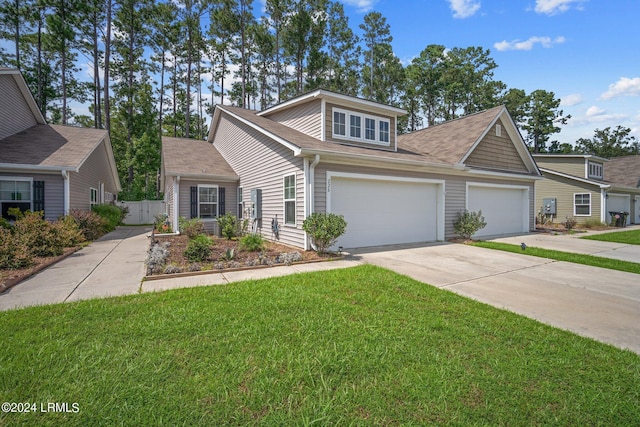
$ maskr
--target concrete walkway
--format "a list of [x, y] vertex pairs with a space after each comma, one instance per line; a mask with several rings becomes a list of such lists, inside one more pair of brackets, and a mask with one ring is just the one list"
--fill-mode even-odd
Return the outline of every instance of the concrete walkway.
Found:
[[[354, 255], [366, 262], [390, 269], [418, 280], [497, 307], [502, 308], [587, 337], [640, 353], [640, 275], [529, 256], [525, 254], [504, 252], [465, 245], [441, 243], [429, 245], [370, 248], [354, 251]], [[535, 234], [495, 239], [499, 241], [555, 249], [640, 261], [640, 245], [621, 245], [580, 239], [572, 235], [545, 235]]]
[[151, 227], [131, 226], [121, 226], [77, 252], [6, 291], [0, 295], [0, 310], [4, 310], [28, 306], [72, 301], [97, 297], [115, 296], [135, 293], [139, 292], [140, 284], [145, 272], [144, 262], [148, 246], [147, 234], [151, 231]]

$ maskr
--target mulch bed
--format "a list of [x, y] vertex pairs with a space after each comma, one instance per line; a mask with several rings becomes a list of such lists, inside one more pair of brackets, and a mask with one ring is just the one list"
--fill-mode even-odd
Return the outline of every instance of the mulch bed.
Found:
[[81, 248], [80, 246], [77, 247], [65, 248], [63, 254], [58, 256], [44, 257], [35, 257], [34, 261], [35, 261], [34, 265], [20, 269], [6, 270], [0, 270], [0, 293], [5, 291], [26, 279], [72, 254]]
[[[240, 249], [238, 240], [234, 239], [230, 240], [223, 238], [211, 236], [214, 241], [211, 256], [203, 262], [193, 263], [186, 259], [183, 255], [189, 240], [186, 235], [172, 235], [160, 236], [156, 235], [155, 239], [161, 244], [169, 243], [168, 247], [169, 255], [164, 266], [169, 266], [164, 273], [156, 273], [152, 276], [164, 276], [177, 273], [211, 271], [220, 271], [277, 265], [284, 265], [278, 258], [282, 254], [299, 253], [301, 257], [301, 262], [312, 262], [328, 260], [337, 258], [335, 254], [319, 254], [314, 251], [306, 251], [273, 242], [266, 241], [264, 251], [252, 252]], [[228, 249], [234, 251], [233, 260], [226, 259]]]

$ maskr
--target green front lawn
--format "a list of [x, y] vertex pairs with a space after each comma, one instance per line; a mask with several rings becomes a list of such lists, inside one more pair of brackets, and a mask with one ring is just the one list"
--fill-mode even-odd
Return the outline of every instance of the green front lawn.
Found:
[[585, 239], [604, 241], [625, 244], [640, 245], [640, 228], [639, 230], [635, 230], [615, 232], [586, 236], [581, 238]]
[[640, 263], [636, 263], [632, 262], [584, 254], [580, 254], [540, 248], [534, 247], [528, 247], [523, 251], [520, 245], [486, 241], [479, 241], [472, 244], [481, 247], [534, 256], [586, 265], [615, 270], [633, 273], [640, 274]]
[[56, 402], [77, 403], [78, 413], [45, 412], [0, 414], [0, 425], [190, 425], [510, 425], [636, 425], [640, 417], [640, 356], [455, 295], [371, 265], [263, 280], [24, 309], [0, 313], [3, 347], [0, 357], [0, 393], [4, 402]]

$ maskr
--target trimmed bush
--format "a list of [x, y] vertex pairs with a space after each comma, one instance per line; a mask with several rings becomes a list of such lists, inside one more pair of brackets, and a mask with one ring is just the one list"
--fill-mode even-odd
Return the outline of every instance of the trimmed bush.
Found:
[[251, 252], [255, 252], [263, 250], [265, 245], [264, 239], [261, 235], [256, 233], [257, 234], [248, 234], [240, 239], [240, 248], [247, 251]]
[[51, 224], [57, 231], [64, 246], [65, 247], [72, 247], [78, 245], [86, 240], [82, 231], [72, 216], [65, 216]]
[[35, 212], [27, 211], [15, 222], [13, 233], [15, 241], [25, 245], [33, 255], [44, 257], [62, 255], [65, 245], [59, 227], [55, 227], [43, 218], [43, 212]]
[[204, 234], [204, 224], [200, 218], [195, 218], [187, 220], [183, 217], [179, 217], [179, 229], [180, 233], [186, 235], [190, 239], [192, 239], [199, 235]]
[[90, 241], [95, 240], [103, 235], [107, 226], [105, 220], [95, 212], [79, 210], [71, 210], [69, 214], [76, 223], [82, 232], [86, 240]]
[[221, 231], [221, 235], [229, 240], [238, 235], [238, 225], [236, 216], [230, 213], [225, 214], [217, 218], [217, 221]]
[[115, 205], [107, 204], [100, 204], [92, 207], [92, 212], [94, 212], [105, 220], [104, 231], [106, 233], [115, 230], [116, 227], [122, 223], [122, 221], [126, 215], [125, 209]]
[[303, 223], [302, 228], [310, 237], [318, 253], [325, 253], [329, 247], [333, 246], [338, 238], [345, 233], [347, 224], [343, 216], [330, 213], [321, 213], [315, 212], [306, 218]]
[[465, 210], [462, 212], [458, 212], [457, 217], [453, 224], [455, 233], [465, 239], [470, 239], [479, 230], [484, 228], [487, 224], [483, 216], [481, 211], [475, 212]]
[[207, 259], [211, 254], [212, 250], [213, 240], [209, 237], [203, 234], [201, 234], [192, 239], [188, 242], [186, 250], [184, 252], [184, 256], [191, 262], [201, 262]]
[[0, 228], [0, 269], [15, 269], [27, 267], [33, 265], [34, 261], [34, 257], [29, 248], [22, 242], [16, 240], [11, 230], [1, 227]]

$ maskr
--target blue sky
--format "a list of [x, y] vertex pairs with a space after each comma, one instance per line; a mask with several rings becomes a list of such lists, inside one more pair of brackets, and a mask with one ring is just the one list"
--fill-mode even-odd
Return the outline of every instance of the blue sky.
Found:
[[508, 87], [523, 89], [528, 93], [538, 89], [551, 91], [562, 100], [561, 109], [572, 117], [559, 133], [551, 137], [561, 142], [574, 143], [579, 137], [592, 138], [594, 130], [621, 125], [632, 129], [632, 134], [640, 140], [640, 38], [637, 34], [640, 17], [640, 2], [635, 0], [410, 0], [342, 0], [350, 20], [351, 27], [360, 33], [358, 26], [367, 12], [378, 11], [385, 16], [391, 29], [394, 51], [405, 65], [429, 44], [441, 44], [448, 48], [478, 46], [491, 50], [491, 56], [498, 65], [494, 78], [503, 81]]

